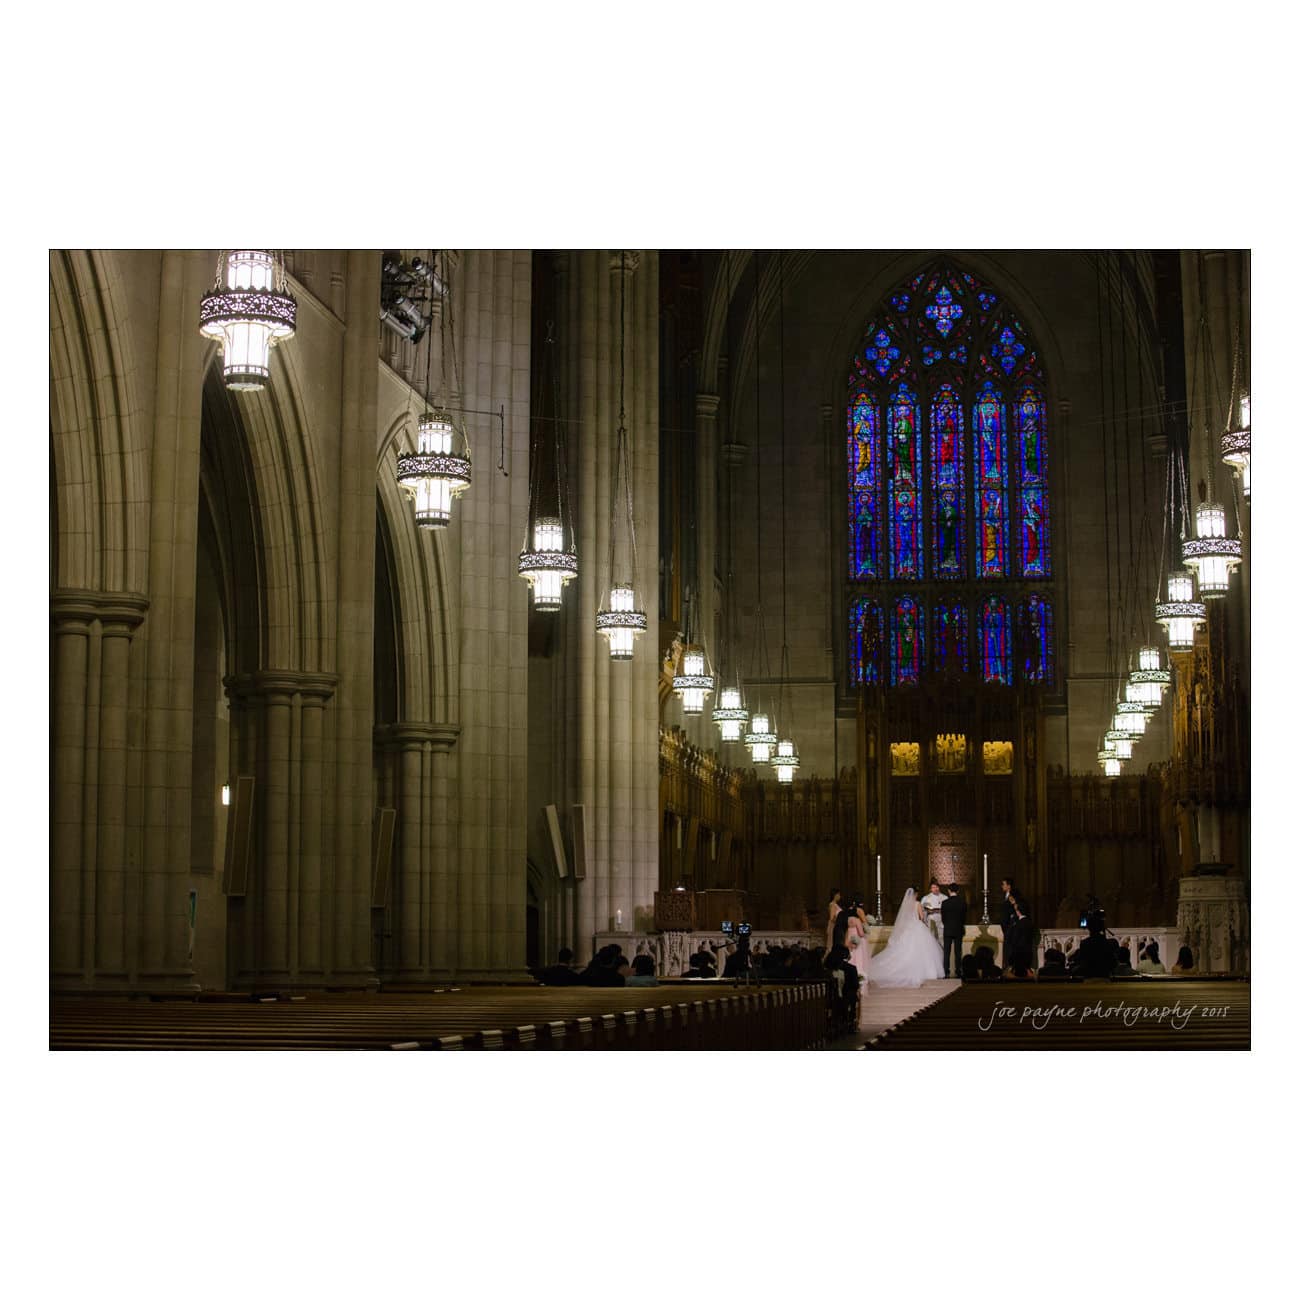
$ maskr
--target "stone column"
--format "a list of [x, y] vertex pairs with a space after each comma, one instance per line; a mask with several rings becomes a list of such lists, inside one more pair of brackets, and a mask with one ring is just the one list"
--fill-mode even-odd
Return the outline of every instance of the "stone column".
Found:
[[[579, 430], [579, 537], [584, 566], [579, 580], [573, 643], [566, 646], [577, 741], [568, 757], [575, 802], [586, 806], [587, 878], [577, 883], [578, 927], [573, 946], [579, 955], [590, 953], [593, 934], [611, 927], [620, 911], [626, 928], [651, 926], [654, 893], [658, 880], [658, 675], [657, 616], [658, 348], [657, 255], [584, 252], [571, 255], [566, 328], [576, 355], [570, 371], [568, 416]], [[628, 432], [638, 570], [632, 576], [639, 606], [646, 611], [650, 629], [637, 641], [632, 662], [610, 662], [606, 641], [595, 632], [595, 615], [607, 597], [612, 577], [609, 561], [612, 477], [619, 412], [620, 293], [626, 288], [626, 354], [624, 404]], [[626, 520], [620, 516], [618, 566], [626, 571], [631, 560], [625, 544]]]
[[332, 876], [322, 883], [333, 914], [328, 919], [327, 969], [339, 982], [373, 985], [370, 928], [374, 615], [374, 568], [376, 515], [374, 449], [376, 441], [381, 254], [358, 250], [347, 253], [339, 453], [338, 461], [339, 509], [334, 532], [337, 558], [337, 669], [340, 683], [335, 706], [335, 756], [332, 780], [335, 833]]

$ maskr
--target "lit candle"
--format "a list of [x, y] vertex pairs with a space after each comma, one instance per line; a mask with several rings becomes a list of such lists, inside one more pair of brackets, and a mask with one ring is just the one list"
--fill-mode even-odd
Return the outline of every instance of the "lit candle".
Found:
[[986, 852], [983, 856], [983, 889], [986, 893], [988, 889], [988, 856]]
[[881, 858], [878, 853], [876, 862], [877, 870], [877, 892], [881, 892]]
[[615, 931], [621, 931], [622, 927], [622, 913], [621, 909], [616, 909], [615, 920]]

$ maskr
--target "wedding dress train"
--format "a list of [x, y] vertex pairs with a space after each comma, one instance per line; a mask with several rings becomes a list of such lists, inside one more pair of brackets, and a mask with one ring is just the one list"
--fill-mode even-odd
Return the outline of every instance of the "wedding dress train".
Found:
[[908, 888], [900, 905], [888, 944], [882, 952], [872, 957], [870, 964], [870, 984], [875, 987], [916, 988], [927, 980], [942, 979], [945, 974], [942, 948], [925, 923], [916, 914], [915, 891]]

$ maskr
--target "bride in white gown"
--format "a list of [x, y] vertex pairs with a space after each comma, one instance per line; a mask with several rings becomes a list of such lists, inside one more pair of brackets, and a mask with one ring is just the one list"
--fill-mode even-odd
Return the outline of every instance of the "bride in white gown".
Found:
[[921, 917], [914, 889], [908, 888], [900, 905], [890, 938], [884, 950], [870, 959], [870, 984], [875, 987], [916, 988], [927, 980], [942, 979], [945, 973], [942, 948]]

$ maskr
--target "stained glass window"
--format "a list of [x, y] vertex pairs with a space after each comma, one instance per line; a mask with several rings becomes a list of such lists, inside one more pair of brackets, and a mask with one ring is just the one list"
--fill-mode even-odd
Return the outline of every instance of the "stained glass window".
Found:
[[1020, 672], [1026, 681], [1050, 684], [1054, 681], [1052, 621], [1051, 602], [1034, 592], [1023, 603], [1020, 610]]
[[933, 576], [945, 579], [962, 578], [965, 572], [962, 542], [964, 533], [966, 488], [964, 423], [961, 400], [953, 385], [945, 384], [935, 396], [930, 407], [930, 492], [932, 507]]
[[890, 627], [890, 685], [916, 684], [920, 681], [923, 653], [923, 622], [920, 605], [914, 597], [907, 595], [896, 600], [891, 608]]
[[852, 685], [877, 684], [880, 680], [880, 666], [884, 644], [882, 610], [877, 603], [865, 597], [857, 597], [850, 603], [849, 618], [849, 661], [850, 681]]
[[979, 623], [979, 654], [981, 674], [984, 681], [1011, 684], [1011, 633], [1006, 602], [1001, 596], [991, 596], [984, 599], [980, 606]]
[[1015, 423], [1019, 455], [1017, 464], [1019, 495], [1018, 523], [1019, 573], [1026, 577], [1050, 577], [1049, 516], [1047, 506], [1047, 452], [1043, 401], [1037, 390], [1030, 385], [1019, 392], [1015, 406]]
[[915, 682], [925, 672], [968, 671], [992, 682], [1051, 681], [1054, 674], [1046, 385], [1036, 344], [1005, 298], [977, 276], [940, 257], [886, 293], [865, 332], [854, 360], [847, 407], [849, 673], [855, 684], [863, 674], [861, 639], [863, 599], [883, 622], [878, 639], [888, 650], [890, 684]]
[[1006, 500], [1007, 477], [1004, 405], [991, 381], [986, 381], [976, 396], [974, 407], [974, 426], [976, 481], [975, 485], [977, 532], [975, 552], [977, 577], [983, 578], [1008, 576]]
[[917, 579], [921, 577], [920, 428], [916, 395], [906, 384], [899, 386], [888, 408], [887, 426], [890, 485], [889, 501], [890, 535], [889, 578], [894, 579]]
[[869, 579], [878, 577], [879, 536], [879, 419], [877, 402], [867, 393], [859, 391], [850, 406], [848, 440], [849, 478], [849, 518], [852, 522], [850, 577], [854, 579]]
[[932, 646], [932, 660], [935, 673], [941, 673], [951, 670], [965, 672], [968, 666], [967, 611], [964, 602], [938, 603], [934, 608]]

